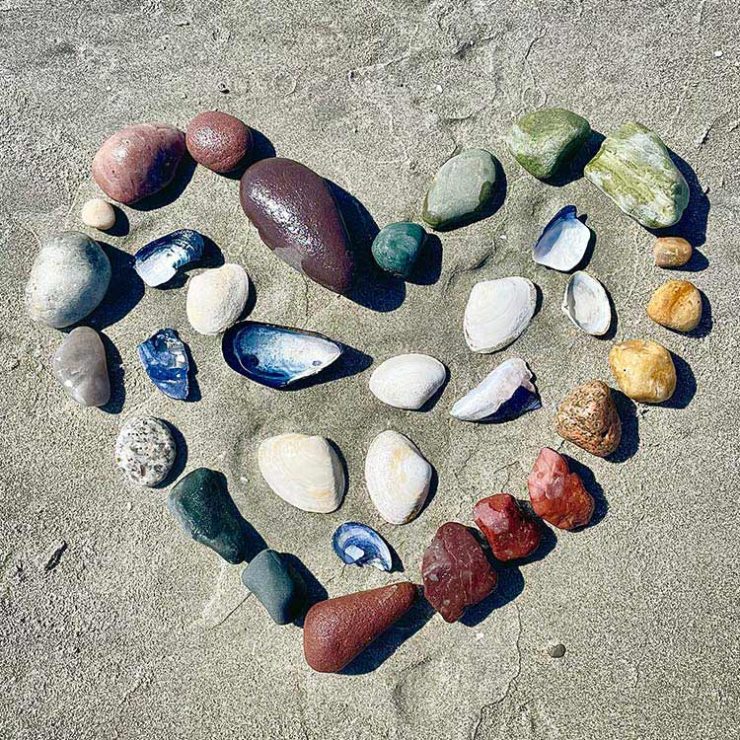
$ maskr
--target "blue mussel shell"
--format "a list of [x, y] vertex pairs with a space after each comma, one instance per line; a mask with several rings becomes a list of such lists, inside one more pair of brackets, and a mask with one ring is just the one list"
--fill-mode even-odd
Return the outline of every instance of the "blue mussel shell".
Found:
[[147, 374], [158, 389], [171, 398], [178, 400], [184, 400], [188, 397], [189, 389], [189, 358], [184, 344], [172, 328], [160, 329], [148, 339], [137, 346], [137, 352], [140, 360]]
[[365, 524], [350, 521], [339, 526], [333, 535], [332, 542], [334, 551], [344, 563], [362, 566], [368, 565], [387, 572], [392, 570], [393, 561], [389, 547], [377, 532]]
[[198, 232], [188, 229], [181, 229], [159, 238], [149, 243], [136, 252], [134, 266], [137, 273], [146, 284], [153, 287], [165, 284], [175, 276], [179, 268], [201, 259], [205, 248], [204, 237]]

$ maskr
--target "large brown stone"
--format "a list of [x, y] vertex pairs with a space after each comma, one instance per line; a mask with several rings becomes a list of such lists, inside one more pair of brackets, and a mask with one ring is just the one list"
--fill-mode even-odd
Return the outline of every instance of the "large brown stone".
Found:
[[540, 544], [541, 532], [539, 523], [524, 512], [514, 497], [506, 493], [498, 493], [478, 501], [473, 510], [475, 522], [483, 533], [491, 547], [493, 554], [498, 560], [505, 561], [527, 557], [535, 551]]

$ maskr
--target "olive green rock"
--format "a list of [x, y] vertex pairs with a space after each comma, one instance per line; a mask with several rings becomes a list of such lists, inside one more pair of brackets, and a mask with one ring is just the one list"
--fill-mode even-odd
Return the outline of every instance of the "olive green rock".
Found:
[[540, 179], [548, 179], [554, 176], [563, 164], [573, 157], [582, 146], [592, 131], [586, 119], [570, 111], [560, 108], [547, 108], [526, 114], [513, 126], [507, 138], [507, 146], [519, 164], [532, 175]]
[[436, 230], [443, 230], [468, 223], [486, 214], [493, 201], [497, 176], [497, 163], [493, 155], [483, 149], [468, 149], [451, 158], [439, 169], [432, 182], [425, 197], [422, 213], [423, 220]]
[[377, 265], [383, 270], [400, 277], [405, 278], [410, 275], [426, 237], [426, 233], [420, 225], [408, 222], [391, 223], [381, 229], [375, 238], [372, 245], [372, 254]]
[[662, 228], [671, 226], [678, 222], [689, 201], [689, 188], [683, 176], [671, 159], [666, 146], [657, 134], [637, 122], [626, 122], [604, 140], [599, 151], [584, 169], [585, 176], [615, 202], [621, 210], [648, 228]]
[[263, 605], [274, 622], [279, 625], [288, 624], [301, 615], [305, 604], [306, 589], [303, 580], [284, 555], [267, 548], [254, 557], [242, 574], [242, 581], [246, 588], [250, 590]]

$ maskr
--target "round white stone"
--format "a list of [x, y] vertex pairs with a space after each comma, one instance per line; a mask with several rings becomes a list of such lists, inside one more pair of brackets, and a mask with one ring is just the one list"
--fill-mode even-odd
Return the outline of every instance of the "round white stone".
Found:
[[81, 219], [84, 224], [93, 228], [104, 231], [113, 227], [116, 220], [116, 215], [113, 206], [102, 198], [94, 198], [87, 201], [83, 206], [81, 210]]
[[228, 263], [220, 267], [207, 270], [191, 278], [188, 288], [186, 305], [187, 317], [192, 327], [201, 334], [214, 335], [222, 333], [238, 320], [247, 302], [249, 294], [249, 279], [244, 269], [238, 264]]

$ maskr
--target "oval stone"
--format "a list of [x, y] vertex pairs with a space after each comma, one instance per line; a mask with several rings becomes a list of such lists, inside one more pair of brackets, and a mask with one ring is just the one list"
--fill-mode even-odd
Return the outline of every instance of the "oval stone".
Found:
[[101, 198], [94, 198], [86, 201], [81, 210], [80, 215], [82, 222], [86, 225], [99, 230], [105, 231], [112, 228], [115, 224], [116, 220], [116, 215], [115, 210], [111, 204]]
[[193, 277], [189, 282], [186, 305], [187, 317], [192, 327], [201, 334], [214, 335], [222, 333], [237, 321], [245, 308], [249, 294], [249, 279], [244, 269], [238, 264], [228, 263], [223, 266], [205, 271]]
[[656, 290], [650, 300], [647, 307], [647, 314], [655, 322], [667, 328], [680, 332], [692, 332], [700, 322], [702, 314], [702, 304], [701, 293], [690, 281], [682, 280], [670, 280]]
[[274, 550], [266, 549], [255, 556], [242, 573], [241, 577], [244, 585], [262, 604], [274, 622], [279, 625], [288, 624], [300, 616], [304, 608], [306, 589], [301, 577], [284, 556]]
[[189, 123], [186, 133], [186, 147], [195, 161], [217, 173], [227, 173], [232, 171], [242, 163], [253, 148], [253, 137], [250, 128], [239, 119], [229, 114], [217, 111], [207, 111], [199, 114]]
[[98, 333], [90, 327], [77, 327], [66, 336], [52, 358], [52, 366], [54, 374], [72, 399], [84, 406], [104, 406], [110, 399], [110, 383], [104, 346]]
[[383, 270], [399, 277], [406, 278], [411, 274], [425, 240], [427, 234], [420, 225], [409, 222], [400, 222], [389, 224], [381, 229], [373, 241], [371, 249], [373, 257], [377, 265]]
[[675, 390], [677, 382], [676, 370], [670, 352], [659, 343], [648, 340], [629, 340], [612, 346], [608, 358], [611, 371], [621, 390], [629, 397], [636, 401], [646, 403], [661, 403], [670, 399]]
[[654, 261], [656, 266], [664, 268], [676, 268], [681, 267], [688, 263], [692, 257], [693, 249], [691, 245], [686, 239], [679, 237], [660, 237], [655, 240], [653, 248]]
[[153, 417], [131, 417], [122, 427], [115, 444], [115, 463], [131, 482], [144, 486], [153, 487], [163, 482], [171, 470], [176, 458], [176, 444], [169, 427], [162, 421]]

